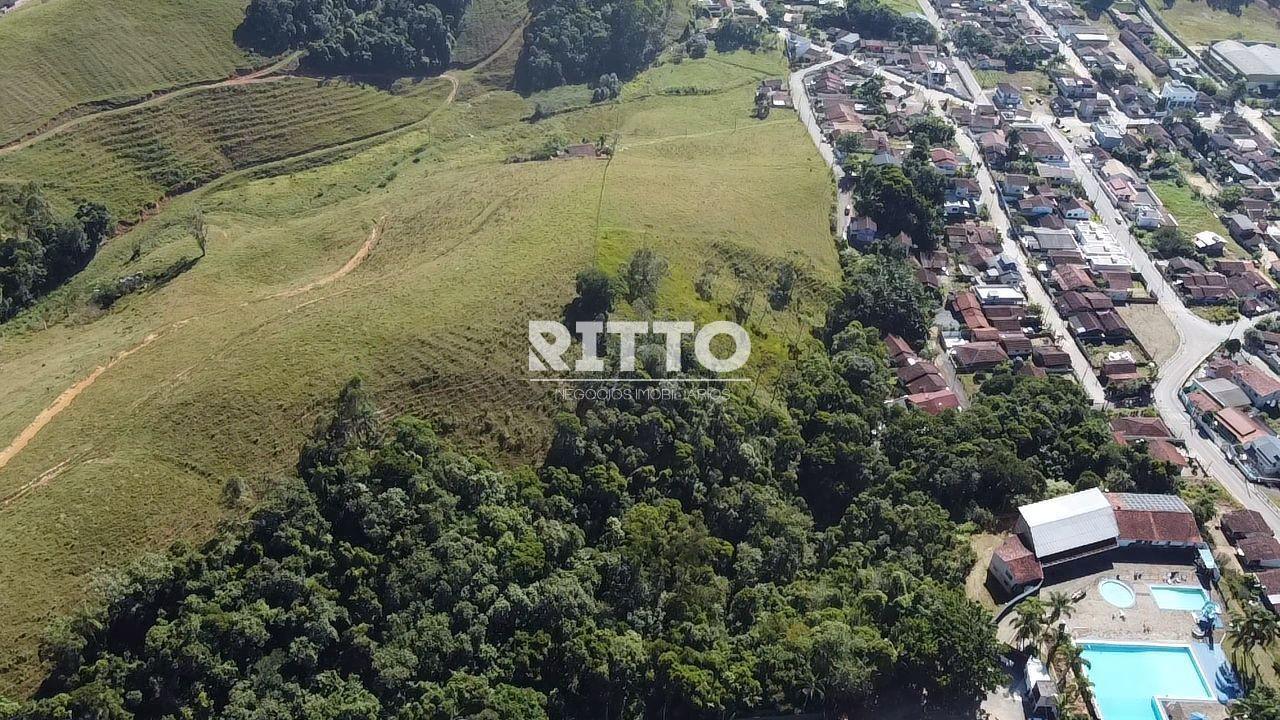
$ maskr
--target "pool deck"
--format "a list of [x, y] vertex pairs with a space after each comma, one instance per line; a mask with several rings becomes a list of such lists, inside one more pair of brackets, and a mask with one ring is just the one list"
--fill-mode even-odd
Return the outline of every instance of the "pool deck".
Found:
[[[1086, 594], [1075, 606], [1073, 615], [1065, 622], [1073, 637], [1104, 640], [1190, 644], [1201, 642], [1192, 637], [1195, 614], [1189, 611], [1161, 610], [1149, 591], [1152, 585], [1167, 585], [1166, 576], [1175, 571], [1186, 581], [1173, 586], [1178, 587], [1201, 587], [1221, 606], [1221, 600], [1211, 588], [1203, 588], [1198, 582], [1194, 565], [1165, 562], [1140, 562], [1098, 561], [1089, 566], [1073, 568], [1071, 577], [1062, 578], [1049, 577], [1040, 594], [1042, 600], [1055, 591], [1071, 595], [1083, 589]], [[1108, 603], [1099, 593], [1098, 584], [1105, 579], [1118, 579], [1134, 590], [1135, 600], [1133, 607], [1122, 609]], [[1011, 615], [1002, 623], [1001, 638], [1007, 640], [1012, 638]], [[1215, 642], [1221, 642], [1222, 630], [1215, 631]]]

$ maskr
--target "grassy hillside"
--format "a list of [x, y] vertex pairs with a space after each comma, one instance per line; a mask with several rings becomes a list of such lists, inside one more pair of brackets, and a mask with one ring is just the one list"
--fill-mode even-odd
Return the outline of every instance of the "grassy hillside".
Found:
[[9, 155], [0, 155], [0, 181], [38, 181], [57, 198], [69, 203], [78, 198], [104, 201], [119, 218], [133, 219], [169, 192], [190, 189], [231, 171], [368, 136], [417, 121], [442, 100], [450, 85], [443, 79], [408, 85], [394, 94], [359, 85], [294, 78], [202, 90], [156, 105], [126, 109], [96, 118]]
[[25, 8], [0, 22], [0, 138], [1, 145], [29, 133], [56, 116], [86, 104], [131, 99], [164, 88], [225, 77], [253, 61], [232, 43], [232, 32], [242, 19], [245, 0], [59, 0]]
[[[659, 67], [625, 88], [623, 100], [528, 123], [531, 101], [464, 81], [458, 101], [413, 129], [339, 162], [263, 179], [235, 178], [178, 198], [126, 236], [108, 244], [86, 272], [35, 310], [0, 330], [0, 462], [0, 546], [7, 548], [0, 578], [0, 694], [30, 691], [36, 643], [44, 625], [81, 596], [97, 571], [182, 538], [201, 538], [226, 512], [219, 499], [228, 478], [245, 478], [252, 489], [291, 464], [304, 431], [347, 376], [361, 372], [389, 412], [414, 411], [434, 418], [465, 444], [489, 446], [519, 460], [540, 453], [556, 401], [525, 378], [527, 319], [559, 317], [577, 271], [594, 263], [612, 271], [640, 246], [652, 247], [672, 263], [661, 289], [659, 314], [703, 319], [733, 317], [732, 303], [747, 309], [755, 348], [749, 371], [762, 379], [763, 392], [788, 342], [802, 340], [823, 314], [822, 298], [839, 274], [830, 233], [832, 181], [795, 117], [777, 112], [764, 122], [749, 118], [757, 79], [784, 72], [780, 58], [740, 54]], [[211, 226], [208, 256], [162, 289], [125, 298], [103, 316], [86, 309], [83, 300], [92, 285], [197, 255], [185, 218], [199, 205]], [[511, 164], [506, 159], [557, 138], [569, 142], [603, 135], [617, 144], [613, 160], [559, 160]], [[800, 290], [790, 309], [774, 312], [764, 298], [782, 263], [800, 268]], [[376, 227], [382, 230], [363, 264], [351, 267]], [[697, 277], [708, 279], [714, 296], [704, 301], [693, 290]], [[43, 411], [49, 422], [34, 436], [22, 433]], [[31, 440], [19, 452], [2, 448], [19, 436]], [[82, 388], [71, 402], [57, 398], [78, 382]], [[692, 86], [704, 95], [667, 94]], [[345, 263], [351, 274], [332, 279]]]
[[1170, 8], [1162, 2], [1156, 1], [1149, 4], [1184, 42], [1193, 45], [1207, 45], [1222, 39], [1258, 40], [1274, 42], [1280, 42], [1280, 15], [1263, 0], [1256, 0], [1244, 6], [1240, 15], [1234, 15], [1224, 10], [1212, 8], [1205, 0], [1176, 0]]
[[468, 67], [487, 57], [499, 48], [520, 25], [528, 13], [528, 0], [472, 0], [464, 13], [453, 50], [453, 63]]

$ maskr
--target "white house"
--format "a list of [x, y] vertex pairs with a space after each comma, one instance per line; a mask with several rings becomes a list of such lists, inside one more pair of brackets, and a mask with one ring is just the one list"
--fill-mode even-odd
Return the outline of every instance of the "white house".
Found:
[[834, 51], [838, 53], [847, 55], [853, 53], [858, 47], [860, 43], [860, 37], [857, 33], [849, 32], [837, 39], [833, 46]]
[[1174, 111], [1194, 108], [1198, 94], [1196, 89], [1181, 81], [1169, 81], [1162, 87], [1159, 98], [1165, 102], [1167, 110]]
[[1280, 477], [1280, 439], [1273, 435], [1265, 435], [1246, 444], [1246, 449], [1254, 466], [1260, 474], [1269, 477]]
[[1197, 249], [1205, 254], [1214, 256], [1221, 255], [1225, 248], [1225, 239], [1220, 235], [1211, 231], [1200, 231], [1194, 237], [1193, 242]]

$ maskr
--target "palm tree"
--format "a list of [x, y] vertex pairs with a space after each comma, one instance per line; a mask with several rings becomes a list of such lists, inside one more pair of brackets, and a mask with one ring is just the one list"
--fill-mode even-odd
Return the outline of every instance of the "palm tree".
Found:
[[1280, 623], [1272, 612], [1257, 606], [1249, 606], [1243, 613], [1232, 620], [1227, 635], [1231, 642], [1233, 659], [1242, 673], [1247, 670], [1251, 680], [1256, 679], [1258, 668], [1254, 656], [1255, 650], [1272, 646], [1280, 639]]
[[1015, 640], [1021, 648], [1025, 648], [1028, 643], [1034, 643], [1039, 640], [1044, 630], [1044, 605], [1036, 598], [1029, 598], [1017, 607], [1013, 625], [1015, 632]]
[[1070, 635], [1062, 624], [1046, 626], [1045, 630], [1043, 642], [1047, 645], [1048, 649], [1046, 657], [1053, 658], [1057, 656], [1059, 649], [1071, 641]]
[[1263, 686], [1259, 686], [1244, 696], [1232, 702], [1228, 708], [1228, 716], [1233, 720], [1271, 720], [1280, 716], [1280, 699], [1275, 692]]
[[1059, 591], [1054, 591], [1049, 594], [1047, 607], [1049, 614], [1048, 623], [1055, 624], [1062, 620], [1069, 619], [1074, 613], [1074, 609], [1075, 601], [1065, 594]]
[[1089, 661], [1083, 657], [1083, 648], [1072, 641], [1068, 638], [1062, 643], [1060, 651], [1063, 662], [1075, 676], [1082, 697], [1087, 704], [1091, 695], [1091, 683], [1086, 672], [1090, 665]]

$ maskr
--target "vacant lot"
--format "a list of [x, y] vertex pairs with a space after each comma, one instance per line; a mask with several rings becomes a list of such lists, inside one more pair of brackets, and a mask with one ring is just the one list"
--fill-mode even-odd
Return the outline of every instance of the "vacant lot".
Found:
[[1280, 17], [1262, 1], [1256, 0], [1244, 6], [1240, 15], [1234, 15], [1224, 10], [1214, 9], [1204, 0], [1177, 0], [1169, 7], [1159, 0], [1148, 3], [1184, 42], [1191, 45], [1206, 45], [1225, 39], [1280, 41]]
[[974, 71], [980, 85], [985, 89], [993, 89], [1000, 83], [1008, 83], [1022, 91], [1025, 101], [1029, 104], [1037, 100], [1047, 102], [1053, 95], [1052, 86], [1048, 77], [1043, 72], [1032, 70], [1012, 72], [986, 70]]
[[88, 104], [132, 100], [164, 88], [223, 78], [256, 62], [233, 44], [232, 32], [242, 19], [247, 0], [60, 0], [26, 8], [0, 23], [0, 144], [6, 143], [35, 130], [55, 116]]
[[[557, 401], [525, 380], [527, 320], [560, 317], [578, 271], [595, 264], [611, 272], [638, 248], [649, 246], [671, 262], [661, 288], [659, 315], [703, 320], [745, 313], [755, 349], [748, 370], [764, 393], [787, 344], [803, 341], [822, 316], [822, 299], [838, 275], [830, 227], [832, 182], [801, 126], [790, 114], [778, 112], [762, 122], [750, 118], [757, 79], [783, 73], [781, 58], [736, 53], [657, 68], [626, 88], [623, 100], [528, 123], [532, 102], [464, 80], [459, 100], [403, 134], [334, 163], [254, 180], [241, 176], [177, 198], [129, 234], [108, 244], [84, 274], [37, 308], [0, 329], [0, 449], [6, 446], [77, 382], [83, 390], [0, 469], [0, 645], [0, 694], [24, 694], [36, 676], [35, 648], [43, 626], [74, 603], [98, 572], [180, 539], [201, 539], [227, 512], [218, 499], [227, 480], [242, 477], [257, 491], [291, 466], [305, 432], [345, 379], [360, 372], [389, 413], [420, 412], [464, 444], [488, 446], [515, 463], [540, 454]], [[106, 315], [86, 310], [84, 299], [94, 285], [198, 255], [186, 218], [200, 206], [211, 227], [207, 256], [164, 288], [124, 298]], [[613, 158], [510, 163], [506, 159], [547, 145], [603, 137], [617, 148]], [[798, 291], [786, 311], [771, 310], [765, 296], [784, 261], [799, 268]], [[377, 226], [383, 229], [366, 260], [341, 279], [324, 282], [355, 256]], [[136, 349], [84, 386], [82, 381], [129, 349]], [[705, 301], [693, 289], [700, 276], [712, 294]], [[700, 95], [668, 95], [675, 88], [694, 88]]]
[[1169, 181], [1153, 181], [1148, 184], [1167, 209], [1177, 220], [1181, 228], [1190, 235], [1205, 231], [1215, 232], [1227, 239], [1229, 252], [1241, 256], [1247, 256], [1244, 250], [1231, 239], [1228, 232], [1215, 213], [1215, 208], [1206, 200], [1195, 195], [1191, 185], [1182, 185]]
[[132, 220], [169, 192], [191, 189], [231, 171], [366, 137], [417, 121], [442, 102], [451, 85], [439, 79], [406, 85], [394, 93], [337, 81], [324, 82], [303, 78], [281, 78], [273, 81], [200, 90], [157, 105], [124, 110], [98, 117], [9, 155], [0, 156], [0, 180], [36, 180], [67, 204], [83, 198], [104, 201], [119, 218]]
[[1163, 310], [1156, 304], [1140, 304], [1134, 303], [1119, 308], [1120, 315], [1132, 329], [1138, 339], [1157, 364], [1164, 362], [1172, 356], [1177, 348], [1179, 340], [1176, 329]]

